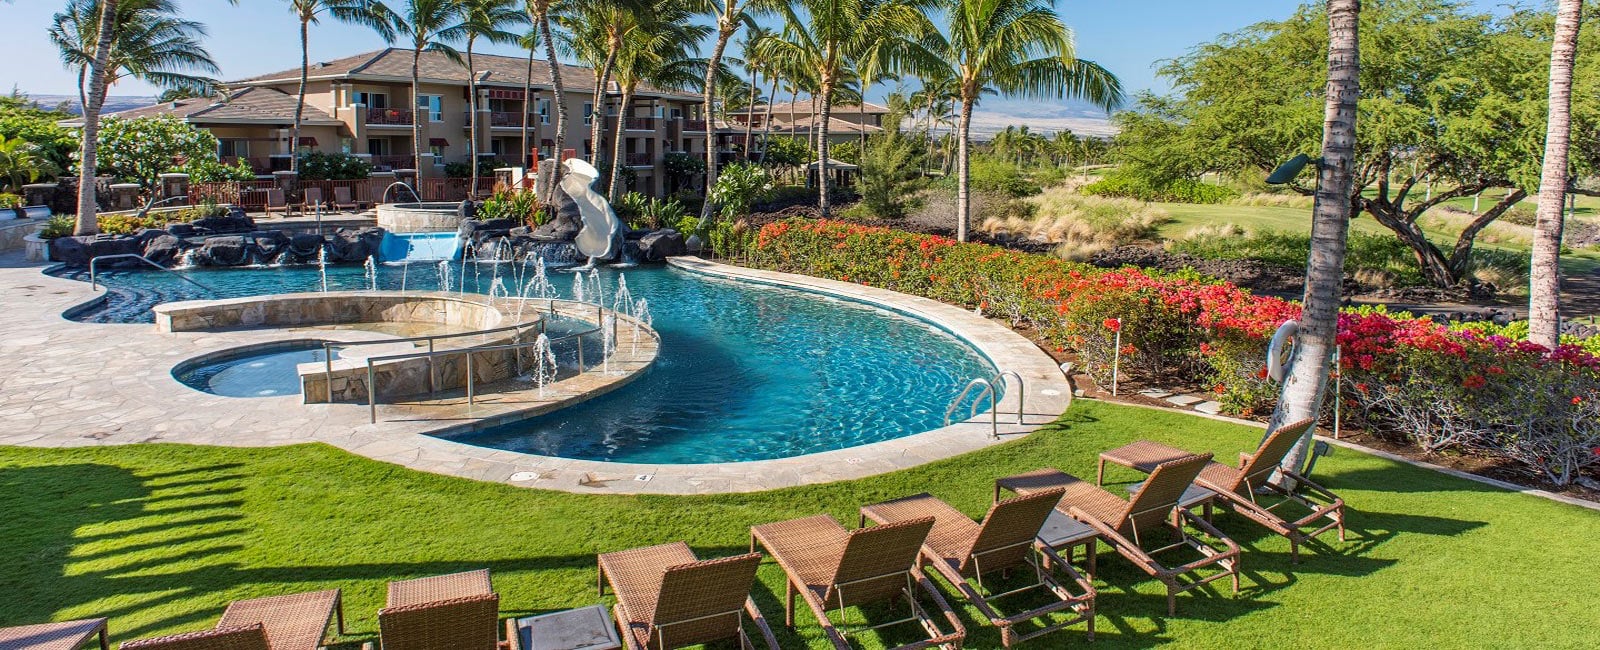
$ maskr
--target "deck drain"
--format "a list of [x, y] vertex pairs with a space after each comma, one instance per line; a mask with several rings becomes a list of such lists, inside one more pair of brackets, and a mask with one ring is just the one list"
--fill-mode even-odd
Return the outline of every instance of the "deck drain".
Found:
[[1053, 389], [1044, 389], [1039, 392], [1043, 395], [1048, 396], [1058, 396], [1061, 394], [1060, 391]]
[[634, 477], [634, 480], [638, 482], [648, 482], [652, 480], [654, 475], [652, 474], [639, 474]]
[[512, 482], [522, 482], [538, 480], [545, 477], [539, 472], [525, 471], [513, 473], [508, 479]]

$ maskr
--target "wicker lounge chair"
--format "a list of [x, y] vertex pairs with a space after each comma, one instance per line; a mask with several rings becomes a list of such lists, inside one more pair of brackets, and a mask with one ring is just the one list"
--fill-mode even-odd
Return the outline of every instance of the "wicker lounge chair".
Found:
[[[1198, 454], [1167, 461], [1156, 466], [1147, 480], [1126, 500], [1078, 478], [1053, 469], [1040, 470], [1001, 481], [1020, 495], [1042, 490], [1066, 490], [1057, 509], [1097, 530], [1102, 540], [1109, 544], [1121, 555], [1166, 585], [1169, 616], [1175, 614], [1175, 595], [1225, 577], [1231, 577], [1234, 593], [1238, 592], [1239, 546], [1206, 520], [1178, 506], [1203, 466], [1210, 461], [1211, 454]], [[1153, 554], [1185, 546], [1200, 553], [1200, 559], [1169, 568], [1154, 558]], [[1174, 543], [1147, 551], [1142, 544], [1162, 532], [1178, 538]], [[1194, 535], [1185, 527], [1185, 522], [1215, 541], [1210, 544]], [[1216, 566], [1220, 572], [1200, 577], [1198, 570]]]
[[[936, 521], [920, 552], [923, 564], [932, 566], [994, 625], [1000, 629], [1004, 647], [1086, 621], [1088, 638], [1093, 640], [1095, 591], [1090, 583], [1051, 549], [1036, 543], [1036, 537], [1063, 490], [1045, 490], [993, 503], [981, 524], [931, 495], [922, 494], [860, 508], [863, 518], [884, 525], [932, 516]], [[1006, 617], [995, 608], [992, 601], [1038, 589], [1048, 591], [1056, 601]], [[995, 593], [984, 585], [984, 577], [1021, 567], [1031, 567], [1035, 581], [1004, 593]], [[1068, 611], [1077, 615], [1024, 634], [1016, 629], [1017, 624]], [[1051, 574], [1051, 566], [1066, 574], [1077, 591]]]
[[[795, 594], [801, 594], [837, 650], [849, 650], [848, 637], [856, 633], [916, 622], [928, 633], [926, 639], [899, 647], [895, 650], [912, 650], [937, 646], [958, 647], [965, 636], [964, 627], [936, 588], [917, 567], [919, 551], [935, 521], [927, 517], [849, 531], [828, 515], [810, 517], [752, 527], [752, 552], [759, 543], [786, 572], [786, 625], [794, 627]], [[874, 625], [845, 626], [845, 608], [889, 600], [903, 597], [910, 611], [907, 617]], [[919, 587], [947, 619], [951, 632], [941, 631], [931, 612], [921, 607], [916, 598]], [[839, 619], [836, 623], [828, 613], [830, 606], [837, 610]]]
[[272, 188], [266, 190], [266, 203], [264, 208], [264, 212], [269, 215], [275, 211], [282, 212], [286, 217], [290, 212], [291, 208], [287, 203], [284, 192], [281, 188]]
[[498, 594], [493, 593], [489, 570], [478, 570], [388, 583], [386, 607], [379, 611], [380, 645], [385, 650], [433, 650], [443, 648], [454, 650], [494, 650], [505, 646], [498, 638]]
[[[1341, 542], [1345, 539], [1343, 499], [1298, 472], [1283, 470], [1279, 467], [1285, 457], [1315, 421], [1308, 419], [1281, 426], [1265, 438], [1254, 454], [1240, 454], [1240, 466], [1236, 468], [1214, 462], [1207, 464], [1195, 479], [1197, 484], [1216, 493], [1235, 512], [1288, 539], [1291, 546], [1291, 561], [1298, 564], [1299, 546], [1330, 530], [1337, 528]], [[1134, 468], [1147, 471], [1164, 461], [1187, 455], [1187, 451], [1148, 441], [1140, 441], [1141, 451]], [[1291, 502], [1305, 508], [1310, 513], [1292, 521], [1274, 511]], [[1280, 471], [1293, 482], [1293, 489], [1287, 489], [1269, 481], [1275, 471]], [[1262, 497], [1278, 496], [1277, 502], [1267, 504]]]
[[0, 650], [77, 650], [97, 638], [100, 650], [109, 650], [107, 635], [107, 618], [86, 619], [0, 628]]
[[348, 185], [340, 185], [333, 188], [334, 199], [332, 203], [333, 207], [337, 210], [343, 211], [348, 210], [352, 211], [359, 210], [363, 204], [354, 198], [354, 192], [352, 187]]
[[317, 207], [327, 205], [324, 197], [322, 188], [317, 186], [305, 187], [302, 192], [303, 199], [301, 207], [303, 213], [309, 213], [314, 211]]
[[257, 626], [264, 632], [266, 647], [272, 650], [314, 650], [322, 645], [329, 623], [336, 621], [338, 632], [342, 634], [344, 626], [340, 590], [329, 590], [243, 600], [230, 603], [213, 630], [134, 641], [122, 644], [122, 648], [159, 648], [163, 650], [198, 648], [239, 648], [254, 647], [254, 634], [244, 631]]
[[757, 553], [700, 561], [686, 544], [678, 542], [598, 555], [599, 583], [602, 596], [608, 583], [617, 598], [614, 614], [626, 648], [633, 650], [664, 650], [736, 638], [744, 649], [756, 647], [741, 625], [747, 615], [760, 630], [768, 648], [778, 650], [777, 641], [749, 594], [761, 556]]

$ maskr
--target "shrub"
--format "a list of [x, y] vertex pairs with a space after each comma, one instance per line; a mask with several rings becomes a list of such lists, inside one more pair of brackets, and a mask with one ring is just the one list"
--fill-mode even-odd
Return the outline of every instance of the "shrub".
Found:
[[524, 224], [534, 224], [539, 208], [539, 203], [535, 192], [503, 190], [496, 192], [482, 202], [477, 208], [476, 217], [483, 220], [494, 219], [511, 219]]
[[[1123, 371], [1147, 376], [1204, 378], [1232, 413], [1265, 413], [1278, 391], [1266, 378], [1264, 359], [1268, 339], [1279, 324], [1300, 315], [1297, 303], [1253, 295], [1228, 283], [1205, 280], [1192, 273], [1167, 274], [1136, 269], [1105, 270], [980, 244], [959, 244], [948, 238], [838, 222], [792, 219], [768, 224], [758, 232], [748, 259], [756, 266], [878, 286], [978, 309], [1033, 328], [1046, 343], [1077, 351], [1082, 368], [1098, 381], [1109, 382], [1117, 331], [1121, 332]], [[1553, 351], [1480, 328], [1448, 328], [1429, 319], [1364, 307], [1341, 313], [1338, 336], [1345, 399], [1370, 429], [1434, 452], [1456, 449], [1510, 458], [1551, 483], [1565, 486], [1600, 464], [1600, 357], [1582, 345], [1567, 343]]]
[[189, 160], [182, 169], [184, 173], [189, 174], [191, 184], [236, 181], [250, 181], [256, 178], [255, 172], [247, 162], [240, 160], [231, 165], [224, 164], [217, 160], [206, 158]]
[[1207, 184], [1188, 179], [1176, 179], [1159, 186], [1153, 185], [1141, 177], [1126, 173], [1114, 172], [1106, 175], [1100, 180], [1085, 187], [1083, 193], [1098, 196], [1132, 198], [1145, 201], [1202, 204], [1213, 204], [1226, 202], [1236, 197], [1238, 193], [1230, 188]]
[[[987, 156], [972, 156], [969, 161], [969, 189], [973, 191], [998, 193], [1014, 198], [1021, 198], [1038, 194], [1043, 190], [1039, 185], [1028, 178], [1021, 168], [1011, 162]], [[955, 187], [955, 175], [951, 175], [946, 182]]]
[[1064, 188], [1051, 188], [1039, 196], [1027, 198], [1026, 203], [1036, 209], [1036, 215], [987, 216], [978, 228], [995, 236], [1007, 236], [1039, 242], [1058, 244], [1057, 254], [1067, 259], [1082, 259], [1099, 250], [1153, 238], [1159, 226], [1171, 220], [1166, 212], [1149, 204], [1128, 199], [1111, 199], [1080, 195]]
[[348, 154], [334, 153], [310, 152], [300, 156], [298, 164], [299, 178], [303, 180], [355, 180], [369, 178], [371, 171], [371, 165], [366, 159]]
[[759, 200], [772, 187], [770, 176], [765, 169], [757, 165], [745, 163], [734, 163], [721, 170], [713, 187], [706, 199], [714, 206], [724, 219], [730, 221], [736, 217], [747, 214], [751, 205]]
[[815, 158], [807, 139], [779, 136], [770, 138], [766, 143], [762, 160], [765, 165], [794, 167], [809, 163]]
[[22, 205], [24, 200], [21, 196], [13, 193], [5, 192], [0, 192], [0, 209], [8, 209], [18, 207]]
[[[1304, 269], [1309, 255], [1310, 240], [1308, 234], [1277, 231], [1250, 232], [1232, 224], [1215, 224], [1191, 230], [1182, 237], [1166, 244], [1170, 251], [1208, 259], [1253, 259], [1292, 269]], [[1417, 285], [1426, 283], [1409, 248], [1394, 236], [1356, 232], [1348, 234], [1345, 270], [1364, 284], [1375, 286]]]
[[99, 131], [97, 164], [100, 171], [114, 176], [118, 181], [136, 183], [147, 189], [155, 187], [159, 181], [159, 175], [176, 170], [196, 160], [215, 160], [218, 147], [217, 138], [208, 131], [194, 127], [169, 115], [136, 119], [106, 118]]
[[664, 224], [677, 224], [688, 214], [681, 203], [672, 198], [661, 199], [634, 192], [624, 194], [614, 206], [619, 218], [631, 228], [638, 229], [658, 229]]
[[663, 158], [664, 173], [669, 177], [684, 179], [706, 172], [706, 163], [704, 157], [682, 152], [667, 152]]
[[922, 154], [917, 142], [902, 135], [898, 129], [891, 128], [870, 138], [865, 154], [860, 157], [861, 177], [858, 187], [861, 195], [860, 207], [880, 218], [900, 218], [915, 208], [917, 193], [922, 184]]
[[44, 239], [53, 239], [68, 236], [74, 232], [76, 225], [75, 216], [58, 214], [50, 217], [39, 232], [39, 236]]

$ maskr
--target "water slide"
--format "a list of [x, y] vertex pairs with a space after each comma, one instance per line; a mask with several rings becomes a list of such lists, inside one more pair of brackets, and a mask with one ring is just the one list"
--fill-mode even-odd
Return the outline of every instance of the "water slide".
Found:
[[565, 171], [560, 182], [561, 189], [574, 201], [580, 213], [583, 226], [576, 236], [574, 243], [580, 255], [595, 260], [609, 260], [617, 255], [618, 242], [622, 224], [605, 198], [591, 187], [599, 179], [599, 171], [587, 162], [575, 158], [564, 161]]

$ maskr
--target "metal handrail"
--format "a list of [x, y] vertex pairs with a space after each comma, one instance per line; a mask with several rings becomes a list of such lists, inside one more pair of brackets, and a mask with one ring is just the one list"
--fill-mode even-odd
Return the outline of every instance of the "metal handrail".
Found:
[[91, 276], [91, 290], [97, 289], [97, 272], [96, 263], [101, 260], [110, 259], [138, 259], [159, 270], [171, 273], [179, 278], [191, 283], [215, 295], [217, 293], [215, 289], [175, 271], [159, 264], [140, 254], [126, 253], [124, 254], [113, 254], [97, 256], [90, 260], [89, 268]]
[[1016, 424], [1024, 425], [1026, 384], [1021, 374], [1008, 370], [997, 373], [992, 379], [977, 378], [970, 381], [949, 404], [944, 415], [944, 426], [950, 426], [952, 414], [967, 397], [975, 387], [983, 387], [973, 401], [969, 414], [969, 418], [977, 416], [977, 409], [985, 397], [989, 398], [991, 421], [991, 438], [999, 439], [997, 414], [1000, 407], [1000, 393], [996, 390], [997, 386], [1006, 386], [1006, 378], [1014, 378], [1018, 385], [1018, 403]]

